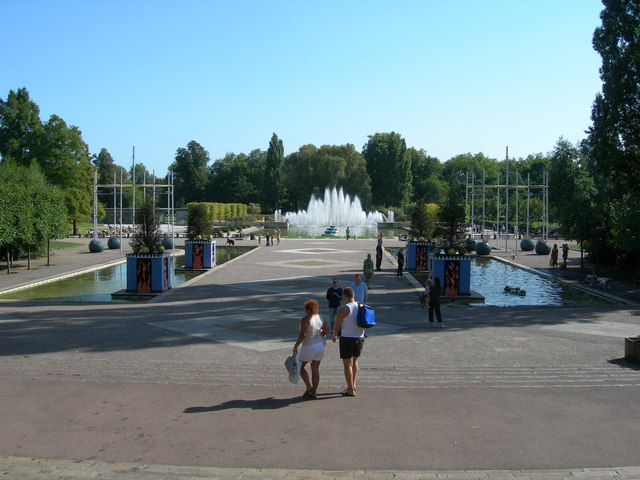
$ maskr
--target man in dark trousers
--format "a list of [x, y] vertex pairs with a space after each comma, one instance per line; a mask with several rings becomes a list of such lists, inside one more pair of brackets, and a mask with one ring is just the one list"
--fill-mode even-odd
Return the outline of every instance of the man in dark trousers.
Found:
[[402, 273], [404, 265], [405, 258], [402, 250], [401, 248], [398, 252], [397, 259], [397, 266], [398, 264], [397, 272], [397, 276], [403, 276], [403, 273]]
[[336, 313], [341, 304], [342, 296], [342, 289], [339, 285], [338, 279], [334, 278], [332, 281], [332, 285], [328, 289], [326, 293], [326, 299], [328, 300], [328, 304], [330, 312], [330, 321], [331, 331], [333, 331], [333, 327], [335, 323]]

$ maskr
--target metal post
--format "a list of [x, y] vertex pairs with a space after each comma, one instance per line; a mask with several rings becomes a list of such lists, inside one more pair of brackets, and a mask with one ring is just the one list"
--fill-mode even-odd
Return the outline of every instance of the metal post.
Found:
[[471, 203], [472, 235], [472, 239], [473, 237], [473, 230], [475, 226], [475, 208], [474, 210], [475, 202], [475, 172], [472, 172], [472, 180], [471, 199]]
[[530, 173], [528, 173], [527, 176], [527, 226], [526, 230], [527, 238], [530, 238], [529, 230], [530, 222], [530, 200], [531, 196], [530, 189]]
[[514, 230], [515, 250], [515, 254], [517, 255], [518, 248], [519, 228], [519, 186], [518, 171], [517, 168], [515, 172], [516, 174], [516, 191], [515, 189], [516, 197], [516, 225]]
[[500, 201], [499, 194], [500, 176], [500, 172], [498, 172], [498, 174], [496, 186], [497, 206], [496, 219], [496, 247], [498, 247], [500, 234], [499, 216], [500, 212]]
[[133, 147], [132, 162], [132, 218], [132, 225], [134, 229], [134, 236], [135, 234], [135, 146]]
[[94, 177], [93, 200], [93, 234], [92, 236], [93, 240], [97, 240], [97, 169], [94, 169]]
[[486, 218], [485, 211], [485, 205], [486, 199], [485, 195], [486, 191], [486, 173], [484, 169], [483, 170], [483, 185], [482, 196], [483, 200], [482, 209], [482, 233], [481, 238], [484, 242], [485, 226], [485, 222]]
[[466, 171], [465, 191], [465, 220], [469, 209], [468, 201], [469, 181], [469, 173], [470, 172]]
[[508, 252], [509, 224], [509, 187], [508, 189], [509, 181], [509, 164], [508, 145], [506, 148], [506, 176], [505, 189], [506, 193], [505, 218], [505, 252]]
[[119, 214], [120, 222], [120, 253], [122, 253], [122, 248], [123, 214], [123, 170], [121, 167], [120, 172], [120, 210]]

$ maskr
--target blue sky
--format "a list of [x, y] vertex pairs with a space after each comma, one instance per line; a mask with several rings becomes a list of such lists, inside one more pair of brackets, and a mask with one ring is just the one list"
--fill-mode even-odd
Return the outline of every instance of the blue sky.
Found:
[[602, 89], [598, 71], [600, 59], [590, 43], [603, 6], [599, 0], [402, 0], [396, 1], [232, 0], [186, 1], [0, 0], [3, 27], [0, 31], [0, 97], [6, 99], [8, 92], [26, 86], [46, 121], [52, 113], [79, 127], [93, 154], [106, 147], [119, 165], [130, 165], [133, 145], [136, 149], [136, 160], [163, 176], [177, 151], [193, 139], [205, 147], [215, 161], [227, 152], [246, 153], [256, 148], [266, 150], [273, 131], [284, 141], [285, 155], [305, 144], [354, 144], [359, 151], [371, 133], [397, 131], [409, 145], [445, 161], [458, 153], [479, 153], [504, 159], [506, 145], [512, 158], [552, 150], [560, 135], [575, 143], [584, 138], [595, 94]]

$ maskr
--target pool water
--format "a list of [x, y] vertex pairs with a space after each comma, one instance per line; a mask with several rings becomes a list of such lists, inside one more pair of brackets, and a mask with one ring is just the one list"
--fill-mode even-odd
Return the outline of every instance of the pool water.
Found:
[[[476, 306], [499, 306], [503, 307], [528, 306], [595, 306], [618, 305], [617, 302], [596, 294], [592, 294], [553, 279], [519, 267], [486, 257], [473, 257], [471, 261], [471, 277], [470, 288], [486, 298], [484, 303], [469, 303]], [[518, 287], [526, 291], [526, 296], [521, 296], [503, 291], [505, 286]], [[424, 286], [427, 276], [425, 272], [416, 272], [411, 274]], [[393, 250], [392, 255], [397, 255]]]
[[[477, 257], [471, 261], [471, 289], [476, 291], [485, 297], [484, 305], [503, 306], [537, 305], [560, 306], [583, 306], [614, 305], [618, 303], [597, 294], [592, 294], [545, 276], [496, 260], [484, 257]], [[526, 291], [526, 296], [519, 296], [504, 291], [504, 286], [518, 287]]]
[[[126, 288], [126, 263], [117, 265], [28, 288], [18, 290], [4, 294], [0, 294], [0, 300], [42, 300], [46, 299], [59, 301], [80, 302], [145, 301], [149, 300], [149, 297], [132, 297], [125, 299], [112, 299], [111, 294]], [[199, 275], [204, 272], [182, 271], [174, 271], [174, 268], [184, 267], [184, 255], [171, 257], [171, 271], [173, 275], [173, 288]], [[252, 249], [254, 247], [216, 247], [216, 263], [220, 265]]]

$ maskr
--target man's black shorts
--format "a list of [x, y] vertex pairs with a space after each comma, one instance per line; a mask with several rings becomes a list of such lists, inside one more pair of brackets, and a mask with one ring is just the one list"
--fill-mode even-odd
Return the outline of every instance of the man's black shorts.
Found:
[[343, 359], [348, 359], [354, 357], [359, 357], [362, 351], [364, 343], [364, 337], [355, 338], [353, 337], [343, 337], [341, 336], [339, 340], [340, 358]]

